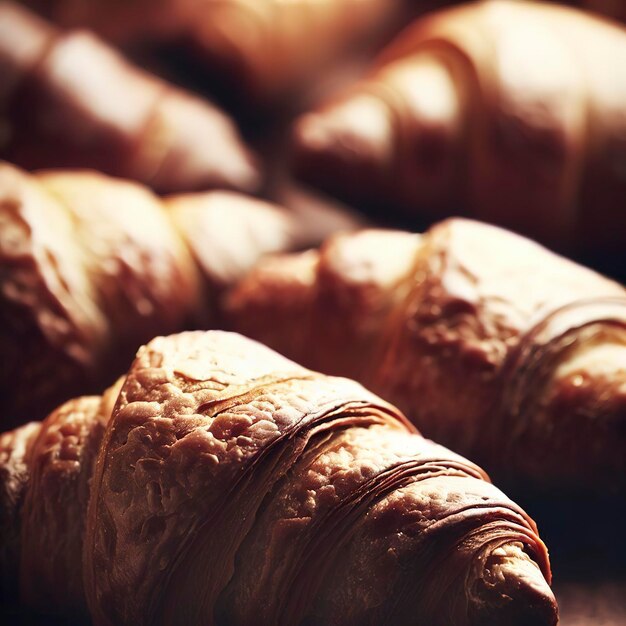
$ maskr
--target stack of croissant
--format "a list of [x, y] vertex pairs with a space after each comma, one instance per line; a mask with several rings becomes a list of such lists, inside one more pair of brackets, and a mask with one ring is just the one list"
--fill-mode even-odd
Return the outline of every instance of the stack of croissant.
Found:
[[[619, 3], [486, 0], [470, 3], [398, 0], [169, 0], [107, 3], [102, 0], [0, 1], [0, 210], [0, 426], [0, 579], [0, 621], [88, 620], [96, 626], [134, 624], [294, 625], [555, 626], [559, 619], [548, 552], [530, 515], [492, 483], [509, 488], [526, 504], [528, 495], [618, 502], [626, 491], [626, 290], [619, 281], [626, 246], [626, 32]], [[619, 280], [610, 279], [548, 248], [594, 260], [610, 254]], [[167, 75], [182, 61], [175, 78], [227, 97], [220, 104], [139, 66]], [[337, 209], [337, 200], [388, 225], [401, 223], [410, 230], [382, 228]], [[260, 115], [238, 117], [242, 102]], [[365, 59], [370, 68], [354, 79]]]

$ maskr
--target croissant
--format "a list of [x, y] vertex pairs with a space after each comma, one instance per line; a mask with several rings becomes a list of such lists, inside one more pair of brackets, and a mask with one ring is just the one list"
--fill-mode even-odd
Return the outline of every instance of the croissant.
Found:
[[599, 250], [623, 252], [624, 205], [626, 194], [626, 115], [626, 32], [620, 26], [571, 8], [549, 4], [495, 0], [478, 2], [435, 13], [417, 21], [384, 52], [369, 76], [329, 104], [298, 119], [294, 129], [294, 157], [298, 174], [311, 183], [361, 205], [372, 204], [389, 211], [402, 211], [416, 219], [434, 219], [460, 213], [502, 225], [559, 248], [577, 248], [585, 253]]
[[188, 49], [207, 71], [232, 91], [238, 92], [244, 102], [251, 100], [264, 104], [304, 86], [325, 67], [351, 50], [376, 39], [398, 20], [406, 0], [249, 0], [174, 0], [118, 2], [114, 4], [105, 0], [31, 0], [27, 3], [38, 9], [56, 22], [70, 27], [87, 26], [118, 42], [133, 42], [174, 43]]
[[[11, 165], [0, 163], [0, 372], [0, 422], [5, 425], [44, 416], [59, 402], [111, 383], [141, 344], [158, 334], [176, 332], [191, 324], [204, 328], [219, 325], [218, 305], [224, 289], [248, 270], [261, 255], [315, 243], [301, 228], [297, 217], [282, 208], [232, 192], [209, 192], [174, 196], [160, 200], [141, 185], [90, 172], [52, 171], [31, 175]], [[321, 228], [314, 236], [325, 236]]]
[[125, 378], [102, 397], [72, 399], [39, 424], [28, 425], [0, 437], [1, 524], [10, 528], [10, 550], [3, 546], [3, 572], [12, 572], [19, 582], [22, 602], [41, 611], [80, 614], [87, 607], [94, 624], [427, 624], [431, 626], [554, 625], [558, 621], [547, 554], [533, 521], [490, 482], [479, 467], [418, 435], [399, 411], [350, 380], [327, 377], [302, 368], [257, 343], [234, 334], [199, 331], [153, 340], [141, 350]]
[[44, 167], [90, 167], [110, 174], [138, 180], [162, 192], [190, 191], [217, 187], [251, 191], [257, 188], [260, 176], [253, 158], [243, 143], [232, 120], [216, 107], [133, 66], [112, 49], [87, 31], [61, 32], [21, 7], [9, 2], [0, 2], [0, 127], [0, 155], [29, 169]]
[[492, 226], [459, 218], [436, 224], [424, 236], [397, 231], [368, 230], [331, 237], [319, 250], [292, 256], [283, 254], [260, 262], [231, 292], [226, 301], [227, 327], [261, 341], [296, 360], [327, 373], [350, 376], [397, 404], [424, 434], [484, 465], [492, 474], [528, 485], [581, 490], [589, 486], [602, 493], [626, 487], [626, 291], [621, 285], [561, 257], [520, 236]]

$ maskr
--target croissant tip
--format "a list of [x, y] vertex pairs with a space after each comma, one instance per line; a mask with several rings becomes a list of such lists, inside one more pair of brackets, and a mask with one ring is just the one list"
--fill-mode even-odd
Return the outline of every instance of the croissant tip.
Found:
[[341, 149], [358, 154], [371, 153], [377, 154], [386, 153], [391, 136], [391, 115], [388, 106], [379, 98], [369, 95], [364, 95], [357, 97], [349, 98], [322, 112], [306, 114], [296, 121], [294, 128], [296, 146], [312, 151], [325, 151]]
[[[296, 170], [302, 178], [325, 189], [339, 187], [335, 191], [342, 195], [341, 189], [345, 188], [349, 189], [360, 180], [367, 178], [373, 181], [379, 181], [388, 168], [392, 151], [393, 135], [390, 128], [389, 112], [384, 105], [372, 98], [356, 102], [351, 101], [325, 112], [307, 114], [297, 121], [292, 132]], [[336, 182], [336, 174], [339, 167], [342, 173], [342, 181]]]
[[165, 185], [152, 183], [158, 190], [170, 193], [184, 193], [192, 189], [196, 191], [203, 191], [209, 189], [224, 189], [247, 194], [253, 194], [259, 191], [263, 181], [262, 171], [255, 157], [244, 151], [232, 151], [229, 155], [225, 153], [218, 168], [214, 168], [212, 164], [196, 178], [191, 180], [185, 179], [177, 180], [173, 186], [169, 185], [164, 189]]
[[226, 181], [233, 189], [238, 189], [250, 193], [257, 192], [262, 182], [262, 175], [258, 164], [253, 157], [246, 155], [242, 155], [238, 161], [233, 161], [229, 170], [225, 171]]
[[297, 120], [292, 129], [291, 138], [295, 172], [297, 176], [306, 182], [311, 183], [315, 186], [325, 188], [328, 181], [333, 179], [329, 172], [336, 171], [337, 167], [344, 167], [340, 154], [337, 149], [337, 144], [334, 131], [324, 120], [322, 115], [314, 113], [309, 113]]
[[523, 550], [519, 544], [514, 543], [496, 549], [484, 560], [481, 572], [476, 572], [469, 599], [470, 624], [474, 626], [556, 626], [559, 620], [557, 603], [553, 593], [540, 568]]
[[304, 116], [298, 120], [294, 126], [293, 133], [294, 144], [298, 152], [318, 153], [331, 149], [334, 143], [332, 132], [324, 122], [323, 117], [317, 114], [312, 113]]

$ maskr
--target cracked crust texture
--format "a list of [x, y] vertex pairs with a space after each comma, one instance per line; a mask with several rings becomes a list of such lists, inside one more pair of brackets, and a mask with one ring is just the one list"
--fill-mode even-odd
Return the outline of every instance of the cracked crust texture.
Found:
[[71, 400], [60, 407], [44, 420], [41, 431], [34, 443], [29, 466], [29, 484], [22, 510], [21, 535], [23, 539], [20, 563], [20, 601], [44, 614], [56, 613], [83, 616], [87, 614], [82, 579], [82, 546], [85, 517], [89, 495], [89, 484], [96, 456], [108, 417], [102, 413], [102, 397], [92, 396]]
[[[324, 575], [337, 566], [336, 555], [354, 550], [353, 559], [362, 559], [372, 536], [363, 537], [360, 549], [353, 546], [362, 534], [376, 533], [381, 553], [389, 553], [399, 533], [407, 533], [389, 567], [401, 581], [404, 566], [416, 568], [430, 523], [440, 524], [431, 530], [452, 553], [460, 539], [476, 533], [476, 543], [456, 564], [459, 576], [448, 587], [463, 596], [465, 575], [474, 556], [497, 545], [520, 541], [537, 574], [545, 565], [545, 552], [528, 517], [498, 493], [477, 467], [414, 434], [401, 414], [350, 380], [325, 377], [305, 370], [257, 344], [223, 333], [188, 333], [173, 339], [157, 339], [140, 352], [124, 383], [99, 455], [88, 519], [85, 561], [88, 598], [96, 623], [213, 623], [323, 623], [332, 614], [337, 623], [376, 623], [388, 598], [399, 603], [398, 624], [420, 611], [398, 584], [376, 591], [379, 580], [373, 573], [365, 586], [348, 576], [331, 585]], [[555, 615], [544, 584], [535, 575], [534, 609], [548, 624]], [[343, 592], [343, 606], [359, 613], [353, 618], [337, 612], [332, 599], [338, 584]], [[437, 607], [424, 608], [424, 618], [438, 624]], [[401, 510], [412, 530], [404, 530], [393, 510]], [[359, 606], [356, 595], [371, 592], [375, 596]], [[376, 507], [391, 517], [376, 524]], [[461, 538], [453, 529], [461, 519]], [[471, 594], [460, 602], [474, 605]], [[398, 498], [394, 505], [386, 505], [386, 498]], [[458, 624], [472, 623], [464, 616]]]
[[554, 254], [530, 241], [498, 228], [462, 219], [453, 219], [438, 224], [421, 236], [392, 231], [366, 231], [332, 237], [319, 251], [261, 262], [228, 296], [226, 310], [231, 328], [279, 349], [308, 366], [334, 375], [351, 375], [399, 406], [426, 435], [480, 462], [500, 475], [569, 487], [602, 484], [607, 490], [623, 487], [626, 439], [626, 292], [622, 286]]
[[427, 623], [436, 626], [526, 625], [555, 626], [557, 615], [547, 554], [533, 520], [490, 483], [481, 468], [420, 436], [401, 413], [351, 380], [316, 374], [241, 336], [212, 331], [157, 338], [141, 350], [125, 378], [102, 398], [70, 400], [43, 423], [30, 455], [12, 432], [5, 435], [0, 478], [10, 480], [12, 467], [20, 464], [24, 506], [10, 519], [21, 520], [21, 593], [25, 603], [67, 614], [80, 613], [86, 602], [94, 624], [378, 624], [392, 616], [395, 624]]
[[101, 396], [80, 397], [66, 402], [41, 422], [35, 422], [4, 434], [0, 438], [0, 524], [4, 530], [1, 547], [2, 567], [1, 589], [12, 594], [11, 599], [43, 615], [54, 615], [81, 619], [88, 615], [84, 592], [82, 570], [82, 546], [91, 479], [99, 446], [121, 384], [122, 379]]

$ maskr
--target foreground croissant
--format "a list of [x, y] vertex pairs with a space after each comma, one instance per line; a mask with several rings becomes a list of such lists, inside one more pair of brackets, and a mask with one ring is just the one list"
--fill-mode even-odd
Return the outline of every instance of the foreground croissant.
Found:
[[417, 21], [385, 51], [370, 75], [338, 99], [299, 120], [295, 135], [297, 169], [306, 180], [359, 204], [373, 203], [383, 210], [400, 210], [417, 218], [436, 218], [461, 212], [508, 227], [558, 247], [623, 252], [622, 230], [614, 225], [624, 224], [626, 133], [626, 32], [622, 26], [573, 9], [552, 4], [489, 0], [434, 13]]
[[262, 254], [315, 243], [295, 216], [280, 208], [233, 192], [209, 192], [174, 196], [161, 200], [140, 185], [91, 172], [51, 171], [31, 175], [9, 164], [0, 162], [0, 381], [0, 421], [3, 425], [43, 417], [62, 400], [111, 384], [140, 345], [158, 334], [180, 331], [191, 323], [206, 327], [215, 324], [220, 293], [247, 270]]
[[326, 377], [303, 368], [256, 343], [231, 333], [193, 332], [154, 340], [140, 351], [124, 380], [102, 397], [85, 397], [67, 402], [42, 423], [28, 425], [0, 437], [0, 526], [2, 530], [3, 587], [18, 579], [22, 602], [43, 612], [80, 613], [87, 607], [95, 624], [427, 624], [431, 626], [552, 626], [557, 619], [547, 554], [531, 519], [488, 481], [480, 468], [415, 433], [398, 411], [350, 380]]
[[0, 155], [27, 168], [54, 167], [90, 167], [107, 173], [141, 181], [162, 192], [175, 192], [222, 188], [250, 191], [258, 188], [260, 177], [256, 165], [231, 119], [216, 107], [133, 66], [109, 46], [87, 31], [61, 32], [26, 10], [10, 2], [0, 1], [0, 126]]
[[230, 326], [319, 371], [353, 377], [399, 406], [426, 435], [485, 465], [488, 470], [545, 486], [554, 485], [579, 490], [584, 484], [599, 492], [626, 487], [626, 289], [511, 232], [476, 222], [457, 219], [440, 223], [422, 236], [396, 231], [366, 231], [332, 237], [320, 250], [263, 261], [235, 288], [229, 299]]

